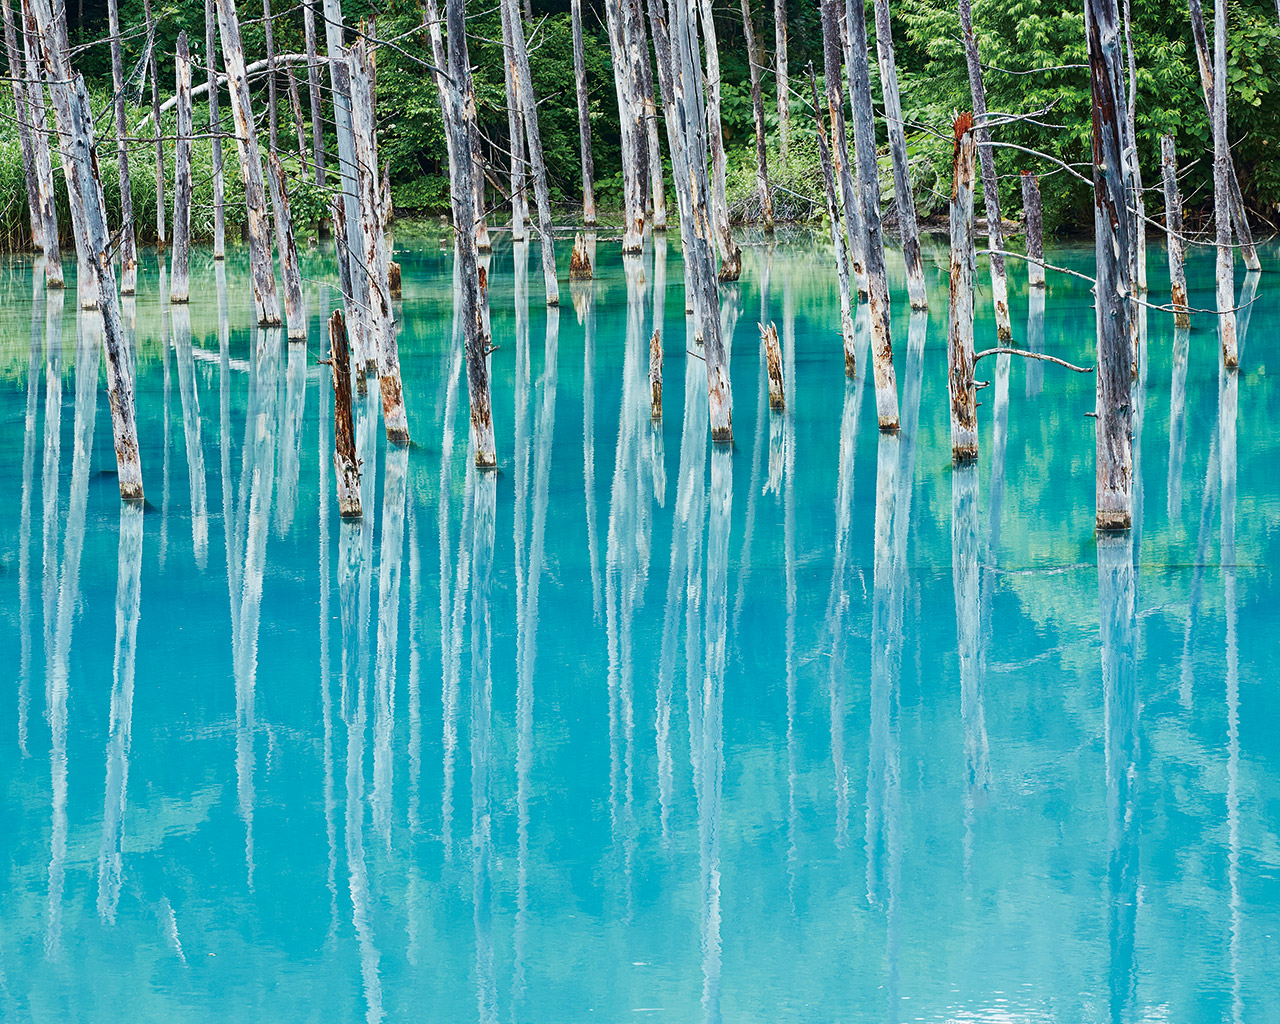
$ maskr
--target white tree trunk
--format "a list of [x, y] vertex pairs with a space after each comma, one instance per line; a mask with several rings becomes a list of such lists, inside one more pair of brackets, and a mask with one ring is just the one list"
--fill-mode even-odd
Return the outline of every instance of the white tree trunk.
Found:
[[290, 341], [306, 340], [307, 334], [307, 318], [303, 297], [299, 262], [283, 165], [278, 155], [269, 153], [267, 158], [270, 192], [274, 217], [277, 248], [280, 255], [280, 270], [285, 303], [287, 334]]
[[22, 0], [23, 26], [23, 51], [25, 87], [31, 118], [31, 134], [42, 240], [45, 257], [45, 274], [47, 288], [64, 288], [64, 279], [56, 210], [54, 199], [54, 180], [43, 86], [37, 63], [38, 37], [34, 14], [31, 9], [29, 0]]
[[[124, 75], [120, 41], [120, 30], [117, 0], [108, 0], [108, 21], [111, 44], [112, 76], [114, 95], [113, 105], [116, 125], [118, 177], [121, 196], [121, 238], [119, 248], [121, 272], [120, 283], [121, 294], [133, 294], [136, 290], [137, 268], [137, 255], [127, 143], [128, 132], [124, 91]], [[4, 1], [8, 20], [8, 2]]]
[[594, 194], [594, 167], [591, 146], [591, 137], [582, 18], [582, 0], [571, 0], [571, 9], [575, 75], [582, 181], [583, 209], [583, 221], [586, 226], [596, 225], [596, 212]]
[[1216, 259], [1216, 301], [1223, 366], [1231, 370], [1238, 366], [1234, 280], [1234, 254], [1231, 244], [1228, 180], [1231, 161], [1227, 132], [1227, 101], [1226, 12], [1225, 0], [1215, 0], [1215, 25], [1212, 124], [1214, 147], [1214, 213], [1217, 252]]
[[974, 371], [974, 286], [976, 258], [974, 240], [974, 193], [976, 140], [972, 130], [972, 115], [963, 114], [957, 118], [954, 128], [956, 135], [953, 162], [954, 181], [950, 209], [950, 304], [948, 326], [948, 383], [953, 461], [959, 463], [978, 458], [978, 441]]
[[1184, 260], [1182, 202], [1177, 177], [1177, 158], [1173, 135], [1166, 135], [1161, 138], [1162, 173], [1165, 201], [1168, 262], [1171, 282], [1171, 303], [1174, 307], [1175, 327], [1190, 327], [1190, 318]]
[[215, 260], [225, 259], [225, 190], [218, 88], [219, 80], [217, 69], [217, 42], [215, 0], [205, 0], [205, 14], [207, 75], [206, 88], [208, 96], [209, 119], [212, 153], [212, 178], [214, 205], [214, 225], [213, 254]]
[[856, 377], [856, 343], [853, 317], [854, 303], [850, 280], [849, 259], [845, 234], [841, 224], [840, 207], [835, 175], [818, 96], [816, 78], [811, 62], [809, 68], [814, 116], [817, 128], [818, 144], [827, 204], [827, 214], [835, 257], [841, 304], [841, 331], [843, 342], [845, 373], [848, 378]]
[[186, 31], [180, 33], [177, 42], [175, 66], [177, 106], [174, 175], [174, 214], [171, 274], [169, 297], [171, 303], [185, 303], [189, 301], [190, 226], [192, 193], [191, 160], [191, 137], [193, 133], [193, 120], [191, 96], [192, 77], [190, 55]]

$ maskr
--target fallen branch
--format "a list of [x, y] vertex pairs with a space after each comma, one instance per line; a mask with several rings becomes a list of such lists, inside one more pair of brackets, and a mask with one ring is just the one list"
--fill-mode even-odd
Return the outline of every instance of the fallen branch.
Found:
[[1090, 373], [1094, 371], [1095, 366], [1082, 367], [1049, 355], [1028, 350], [1006, 347], [997, 347], [977, 352], [974, 357], [974, 363], [986, 356], [1001, 354], [1014, 355], [1047, 361], [1057, 364], [1080, 373]]

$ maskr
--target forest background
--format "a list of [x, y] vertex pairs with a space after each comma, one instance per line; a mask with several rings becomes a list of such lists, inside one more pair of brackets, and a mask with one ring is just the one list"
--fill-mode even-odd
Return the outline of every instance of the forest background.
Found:
[[[1000, 126], [995, 139], [1037, 150], [1090, 175], [1090, 100], [1082, 5], [1071, 0], [975, 0], [972, 8], [992, 114], [1042, 112], [1038, 118]], [[396, 41], [379, 52], [377, 70], [379, 154], [390, 165], [393, 200], [398, 214], [444, 215], [450, 206], [446, 148], [435, 86], [421, 62], [431, 51], [419, 0], [348, 0], [343, 9], [348, 25], [376, 16], [377, 37]], [[1132, 0], [1132, 27], [1138, 67], [1136, 118], [1143, 181], [1158, 191], [1160, 135], [1176, 136], [1189, 227], [1212, 227], [1212, 137], [1200, 85], [1185, 0]], [[950, 189], [952, 112], [972, 108], [953, 0], [898, 0], [893, 6], [893, 32], [917, 209], [922, 219], [945, 215]], [[1259, 237], [1272, 233], [1280, 205], [1280, 26], [1273, 0], [1228, 0], [1229, 128], [1240, 183]], [[779, 156], [774, 75], [763, 74], [775, 216], [782, 220], [820, 216], [824, 204], [806, 67], [811, 60], [821, 73], [821, 28], [816, 0], [790, 0], [788, 7], [791, 137], [785, 162]], [[569, 0], [532, 0], [533, 20], [526, 29], [552, 199], [571, 218], [582, 196]], [[754, 139], [746, 48], [739, 3], [721, 1], [714, 10], [722, 70], [722, 122], [728, 156], [730, 212], [748, 221], [755, 204]], [[497, 5], [472, 4], [468, 25], [481, 130], [486, 141], [492, 223], [506, 222], [502, 194], [508, 167], [501, 30]], [[606, 213], [622, 206], [619, 121], [609, 47], [599, 0], [583, 0], [597, 205]], [[103, 182], [112, 223], [120, 213], [110, 104], [111, 76], [106, 0], [67, 0], [74, 66], [87, 77], [98, 118]], [[1040, 173], [1047, 233], [1092, 232], [1092, 188], [1054, 164], [1012, 149], [996, 150], [1004, 216], [1021, 214], [1020, 170]], [[0, 247], [14, 249], [29, 245], [28, 214], [12, 92], [0, 89]], [[176, 36], [185, 29], [191, 41], [196, 85], [204, 82], [204, 0], [155, 0], [161, 99], [173, 92]], [[300, 227], [318, 221], [326, 208], [326, 194], [301, 173], [294, 121], [280, 76], [279, 149], [291, 169], [294, 213]], [[155, 150], [148, 125], [129, 148], [135, 224], [141, 242], [155, 241]], [[211, 146], [203, 138], [193, 148], [193, 236], [212, 237], [213, 208]], [[140, 71], [147, 38], [142, 0], [120, 0], [125, 72]], [[277, 2], [272, 21], [277, 55], [304, 51], [302, 8]], [[260, 60], [266, 53], [261, 6], [254, 0], [239, 5], [247, 60]], [[773, 66], [774, 0], [750, 0], [757, 37]], [[242, 187], [232, 158], [227, 173], [227, 226], [237, 229], [245, 217]], [[131, 126], [150, 112], [150, 85], [138, 73], [128, 83]], [[266, 79], [253, 81], [260, 141], [266, 147]], [[337, 166], [326, 70], [323, 74], [328, 167]], [[893, 180], [886, 149], [881, 148], [881, 183], [887, 212], [892, 207]], [[872, 43], [872, 79], [880, 144], [887, 147]], [[311, 143], [305, 65], [296, 66], [309, 147]], [[57, 199], [62, 230], [71, 231], [64, 184], [59, 173]], [[197, 133], [208, 129], [208, 109], [202, 96], [194, 111]], [[173, 110], [161, 118], [165, 136], [174, 134]], [[231, 123], [225, 88], [220, 103], [224, 126]], [[172, 141], [166, 143], [166, 173], [172, 175]], [[1159, 195], [1150, 196], [1146, 207], [1162, 211]], [[664, 146], [668, 195], [673, 186]]]

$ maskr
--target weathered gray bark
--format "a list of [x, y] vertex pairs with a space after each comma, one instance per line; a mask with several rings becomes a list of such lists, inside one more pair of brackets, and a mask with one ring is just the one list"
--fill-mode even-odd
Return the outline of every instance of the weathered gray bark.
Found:
[[1132, 491], [1131, 386], [1132, 342], [1130, 330], [1131, 288], [1128, 259], [1130, 232], [1129, 194], [1124, 177], [1124, 89], [1116, 0], [1085, 0], [1085, 17], [1091, 73], [1095, 207], [1097, 369], [1096, 427], [1096, 529], [1101, 530], [1128, 530], [1132, 521]]
[[644, 182], [647, 159], [647, 143], [645, 135], [643, 101], [639, 70], [639, 50], [631, 45], [628, 19], [624, 5], [630, 0], [605, 0], [606, 25], [613, 59], [614, 81], [619, 113], [624, 207], [623, 252], [629, 254], [642, 252], [644, 223]]
[[214, 227], [213, 250], [214, 260], [225, 259], [225, 190], [218, 88], [216, 19], [214, 6], [215, 0], [205, 0], [205, 25], [208, 105], [212, 153], [212, 181], [214, 197]]
[[191, 137], [193, 133], [193, 120], [191, 96], [192, 79], [189, 47], [185, 30], [177, 39], [175, 67], [177, 107], [174, 175], [174, 214], [171, 277], [169, 292], [170, 303], [185, 303], [189, 301], [190, 222], [192, 193], [191, 160]]
[[765, 351], [768, 380], [769, 405], [771, 409], [779, 411], [785, 410], [786, 404], [782, 354], [775, 323], [770, 322], [768, 325], [760, 324], [761, 338]]
[[741, 252], [733, 238], [729, 219], [726, 192], [726, 159], [721, 114], [721, 75], [716, 34], [713, 17], [712, 0], [698, 0], [699, 21], [706, 58], [705, 84], [705, 106], [706, 130], [711, 163], [710, 198], [712, 221], [719, 244], [721, 263], [719, 278], [723, 281], [737, 281], [741, 273]]
[[277, 154], [269, 153], [267, 159], [269, 187], [275, 223], [276, 244], [279, 253], [282, 288], [284, 294], [287, 334], [289, 341], [305, 340], [307, 336], [307, 320], [303, 297], [299, 262], [283, 165]]
[[662, 366], [663, 352], [660, 329], [655, 329], [651, 337], [649, 351], [649, 375], [651, 406], [651, 420], [660, 420], [662, 416]]
[[1021, 174], [1021, 179], [1024, 209], [1024, 219], [1026, 250], [1028, 258], [1028, 282], [1031, 287], [1045, 287], [1045, 269], [1043, 259], [1043, 224], [1042, 205], [1037, 176], [1032, 172], [1024, 170]]
[[[1261, 268], [1244, 205], [1243, 198], [1233, 161], [1228, 150], [1227, 183], [1229, 205], [1232, 224], [1247, 270], [1255, 271]], [[1214, 71], [1207, 38], [1201, 0], [1189, 0], [1189, 9], [1193, 38], [1196, 49], [1198, 66], [1207, 115], [1212, 127], [1214, 104]]]
[[525, 169], [526, 155], [519, 81], [516, 74], [514, 48], [511, 23], [512, 13], [510, 5], [499, 3], [504, 57], [504, 70], [509, 146], [512, 215], [511, 224], [511, 234], [513, 241], [524, 241], [527, 236], [526, 224], [528, 212]]
[[22, 0], [23, 25], [23, 56], [25, 68], [25, 85], [31, 120], [31, 135], [39, 209], [38, 213], [42, 226], [41, 235], [44, 247], [46, 285], [50, 288], [64, 288], [64, 279], [54, 194], [54, 180], [43, 86], [37, 62], [38, 36], [34, 15], [30, 8], [29, 0]]
[[493, 468], [497, 465], [488, 364], [489, 344], [483, 313], [485, 284], [478, 264], [475, 225], [477, 219], [476, 192], [472, 179], [475, 164], [467, 158], [476, 120], [475, 98], [470, 86], [464, 0], [447, 0], [448, 35], [447, 86], [442, 95], [444, 121], [459, 159], [454, 160], [452, 197], [461, 287], [458, 292], [466, 355], [472, 445], [476, 468]]
[[[676, 57], [672, 52], [670, 29], [663, 0], [651, 0], [647, 5], [650, 30], [658, 73], [658, 81], [663, 108], [663, 117], [673, 172], [677, 210], [677, 217], [683, 250], [688, 252], [689, 234], [688, 190], [679, 185], [677, 152], [683, 145], [675, 96]], [[689, 263], [682, 260], [684, 280], [686, 313], [692, 312], [692, 292]]]
[[841, 221], [835, 175], [818, 97], [816, 78], [811, 62], [809, 68], [814, 116], [817, 128], [818, 144], [827, 202], [827, 213], [835, 256], [841, 304], [841, 327], [846, 377], [853, 378], [856, 374], [856, 352], [853, 313], [854, 304], [850, 280], [848, 251]]
[[1214, 212], [1216, 243], [1216, 302], [1223, 366], [1229, 369], [1238, 367], [1234, 283], [1234, 254], [1231, 244], [1228, 177], [1231, 160], [1227, 132], [1227, 95], [1226, 16], [1225, 0], [1215, 0], [1215, 23], [1212, 121], [1214, 148], [1213, 176], [1214, 186]]
[[285, 64], [284, 71], [291, 111], [294, 120], [297, 139], [299, 156], [303, 175], [309, 174], [308, 161], [308, 149], [298, 87], [291, 65]]
[[[160, 119], [160, 108], [158, 66], [155, 48], [149, 54], [149, 73], [151, 82], [152, 120], [156, 157], [156, 222], [157, 240], [163, 246], [166, 240], [166, 217], [164, 155], [164, 144]], [[156, 27], [150, 0], [144, 0], [144, 12], [145, 22], [149, 37], [153, 37]]]
[[649, 56], [649, 44], [641, 0], [624, 0], [624, 13], [630, 27], [629, 32], [632, 48], [638, 51], [639, 87], [644, 124], [646, 148], [646, 166], [649, 177], [650, 189], [645, 202], [645, 209], [654, 231], [665, 231], [667, 227], [666, 196], [657, 121], [657, 115], [652, 66]]
[[[120, 41], [120, 30], [117, 0], [109, 0], [108, 6], [114, 98], [114, 112], [116, 124], [118, 175], [121, 198], [121, 222], [119, 250], [121, 271], [120, 284], [121, 294], [132, 294], [136, 291], [137, 269], [137, 255], [127, 143], [128, 132], [124, 88], [124, 75]], [[7, 11], [7, 0], [3, 0]]]
[[82, 76], [71, 77], [64, 11], [54, 16], [49, 0], [33, 0], [50, 81], [60, 140], [64, 140], [64, 162], [70, 204], [79, 211], [80, 228], [89, 266], [96, 283], [96, 301], [103, 320], [103, 340], [121, 499], [140, 502], [144, 497], [134, 409], [134, 390], [126, 339], [122, 325], [112, 255], [111, 234], [108, 228], [93, 129], [93, 114]]
[[591, 138], [582, 18], [582, 0], [571, 0], [571, 9], [575, 76], [581, 163], [584, 225], [591, 226], [596, 224], [596, 214], [594, 194], [594, 167], [591, 146]]
[[774, 0], [775, 60], [775, 68], [777, 111], [779, 124], [779, 135], [780, 155], [784, 162], [788, 154], [790, 118], [790, 93], [788, 69], [788, 35], [787, 0]]
[[[25, 73], [18, 47], [14, 16], [8, 0], [3, 0], [3, 27], [15, 113], [17, 121], [27, 196], [33, 246], [40, 251], [44, 251], [44, 226], [41, 213], [33, 144], [31, 134], [33, 120], [29, 106]], [[119, 45], [113, 29], [113, 58], [118, 54]], [[115, 5], [113, 0], [109, 9], [114, 17]]]
[[329, 320], [329, 335], [330, 347], [329, 360], [334, 398], [334, 453], [335, 481], [340, 516], [344, 518], [360, 518], [362, 514], [360, 491], [360, 461], [356, 453], [352, 408], [351, 369], [347, 333], [342, 312], [335, 309]]
[[1005, 261], [1002, 253], [1005, 249], [993, 149], [990, 144], [990, 136], [985, 126], [987, 115], [984, 84], [978, 46], [972, 25], [971, 0], [959, 0], [959, 13], [973, 103], [973, 111], [988, 228], [989, 258], [998, 341], [1002, 345], [1009, 344], [1012, 340]]
[[406, 445], [410, 439], [404, 403], [396, 334], [396, 324], [390, 296], [389, 259], [383, 207], [378, 198], [376, 132], [373, 100], [374, 84], [365, 42], [359, 39], [349, 50], [352, 121], [357, 160], [362, 172], [359, 176], [361, 217], [363, 229], [363, 256], [368, 284], [367, 298], [373, 343], [373, 354], [377, 361], [385, 427], [388, 441]]
[[306, 57], [310, 114], [312, 127], [313, 167], [314, 182], [323, 185], [325, 181], [325, 155], [323, 113], [315, 25], [316, 0], [303, 0], [304, 42]]
[[1134, 217], [1133, 255], [1131, 276], [1135, 282], [1137, 293], [1147, 293], [1146, 238], [1145, 207], [1136, 129], [1137, 71], [1131, 24], [1131, 0], [1123, 0], [1122, 11], [1129, 84], [1127, 96], [1126, 119], [1127, 136], [1126, 151]]
[[846, 5], [853, 61], [850, 74], [861, 209], [866, 239], [866, 266], [872, 334], [872, 356], [879, 427], [883, 431], [897, 430], [899, 425], [899, 409], [890, 330], [890, 300], [885, 261], [880, 206], [880, 195], [864, 6], [860, 0], [848, 0]]
[[958, 463], [977, 459], [978, 441], [974, 371], [974, 284], [976, 265], [974, 238], [974, 193], [976, 140], [972, 128], [972, 115], [962, 114], [956, 119], [953, 158], [954, 179], [950, 209], [950, 304], [948, 326], [948, 383], [953, 461]]
[[773, 210], [768, 178], [764, 109], [761, 82], [761, 69], [765, 63], [762, 46], [758, 46], [750, 10], [750, 0], [740, 0], [745, 42], [748, 55], [756, 149], [756, 173], [762, 211], [763, 227], [768, 234], [774, 231]]
[[588, 252], [586, 241], [582, 233], [576, 233], [573, 248], [571, 253], [569, 277], [571, 281], [578, 281], [591, 280], [593, 276], [593, 267]]
[[832, 128], [832, 156], [835, 174], [838, 180], [850, 250], [851, 266], [859, 294], [866, 295], [865, 268], [866, 240], [851, 160], [844, 112], [845, 108], [842, 66], [842, 48], [840, 28], [842, 16], [840, 0], [820, 0], [823, 35], [824, 79], [829, 118]]
[[245, 189], [251, 268], [259, 325], [278, 325], [281, 321], [279, 298], [276, 290], [269, 223], [261, 160], [252, 109], [235, 0], [216, 0], [222, 45], [236, 130], [236, 143]]
[[878, 62], [884, 102], [886, 126], [892, 159], [895, 188], [895, 204], [900, 235], [902, 239], [909, 300], [912, 309], [926, 309], [928, 304], [924, 277], [917, 219], [911, 183], [894, 47], [891, 30], [889, 0], [876, 0], [874, 5]]
[[674, 66], [679, 69], [673, 80], [680, 136], [676, 164], [678, 185], [686, 190], [686, 204], [690, 212], [689, 251], [685, 258], [691, 263], [695, 333], [702, 338], [707, 375], [709, 417], [712, 441], [732, 442], [732, 398], [727, 355], [721, 330], [719, 289], [714, 259], [713, 229], [709, 209], [711, 186], [708, 173], [708, 128], [701, 90], [702, 69], [691, 5], [678, 2], [671, 4], [671, 42]]
[[265, 42], [265, 52], [267, 63], [269, 153], [278, 153], [278, 118], [277, 87], [273, 19], [270, 0], [263, 0], [263, 23]]
[[1177, 177], [1177, 158], [1173, 135], [1166, 135], [1161, 138], [1162, 174], [1165, 203], [1168, 260], [1171, 283], [1171, 301], [1174, 306], [1175, 327], [1190, 327], [1190, 319], [1184, 261], [1182, 202]]

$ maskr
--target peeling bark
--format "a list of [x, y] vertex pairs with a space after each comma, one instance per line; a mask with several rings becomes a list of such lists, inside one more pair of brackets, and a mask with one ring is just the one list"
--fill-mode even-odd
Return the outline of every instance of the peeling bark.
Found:
[[335, 310], [329, 320], [329, 332], [330, 350], [329, 359], [334, 397], [334, 452], [335, 482], [341, 518], [360, 518], [362, 514], [360, 491], [360, 461], [356, 452], [352, 408], [351, 369], [347, 333], [342, 312]]
[[649, 349], [649, 377], [651, 401], [651, 420], [658, 421], [662, 419], [662, 366], [663, 352], [660, 330], [655, 329], [651, 337]]
[[591, 280], [593, 276], [593, 269], [587, 248], [587, 243], [582, 233], [576, 233], [573, 248], [571, 254], [569, 275], [571, 281], [580, 281]]
[[1184, 261], [1182, 202], [1177, 177], [1177, 158], [1173, 135], [1166, 135], [1161, 138], [1162, 173], [1165, 201], [1168, 261], [1171, 283], [1171, 303], [1174, 306], [1175, 327], [1190, 327], [1190, 319]]
[[45, 275], [47, 287], [59, 289], [65, 287], [54, 194], [54, 180], [43, 86], [37, 65], [38, 35], [35, 19], [28, 0], [22, 0], [24, 78], [31, 120], [31, 134], [41, 234], [45, 256]]
[[172, 257], [169, 296], [170, 303], [185, 303], [189, 301], [190, 222], [192, 195], [191, 156], [191, 139], [193, 132], [193, 120], [191, 94], [191, 61], [186, 31], [180, 33], [177, 41], [175, 66], [177, 106], [174, 181], [174, 213]]
[[948, 326], [948, 388], [950, 400], [950, 420], [953, 462], [960, 463], [973, 460], [978, 457], [978, 441], [974, 371], [974, 285], [976, 266], [974, 238], [974, 193], [976, 140], [972, 129], [972, 115], [965, 113], [956, 118], [953, 163], [954, 180], [950, 208], [950, 302]]
[[287, 327], [287, 336], [290, 341], [305, 340], [307, 336], [307, 320], [303, 297], [299, 262], [283, 165], [278, 155], [271, 153], [267, 158], [271, 199], [275, 222], [277, 247], [280, 255], [280, 266]]
[[769, 405], [772, 410], [783, 411], [786, 405], [782, 353], [775, 324], [771, 322], [767, 325], [760, 324], [761, 338], [765, 351], [768, 380]]

